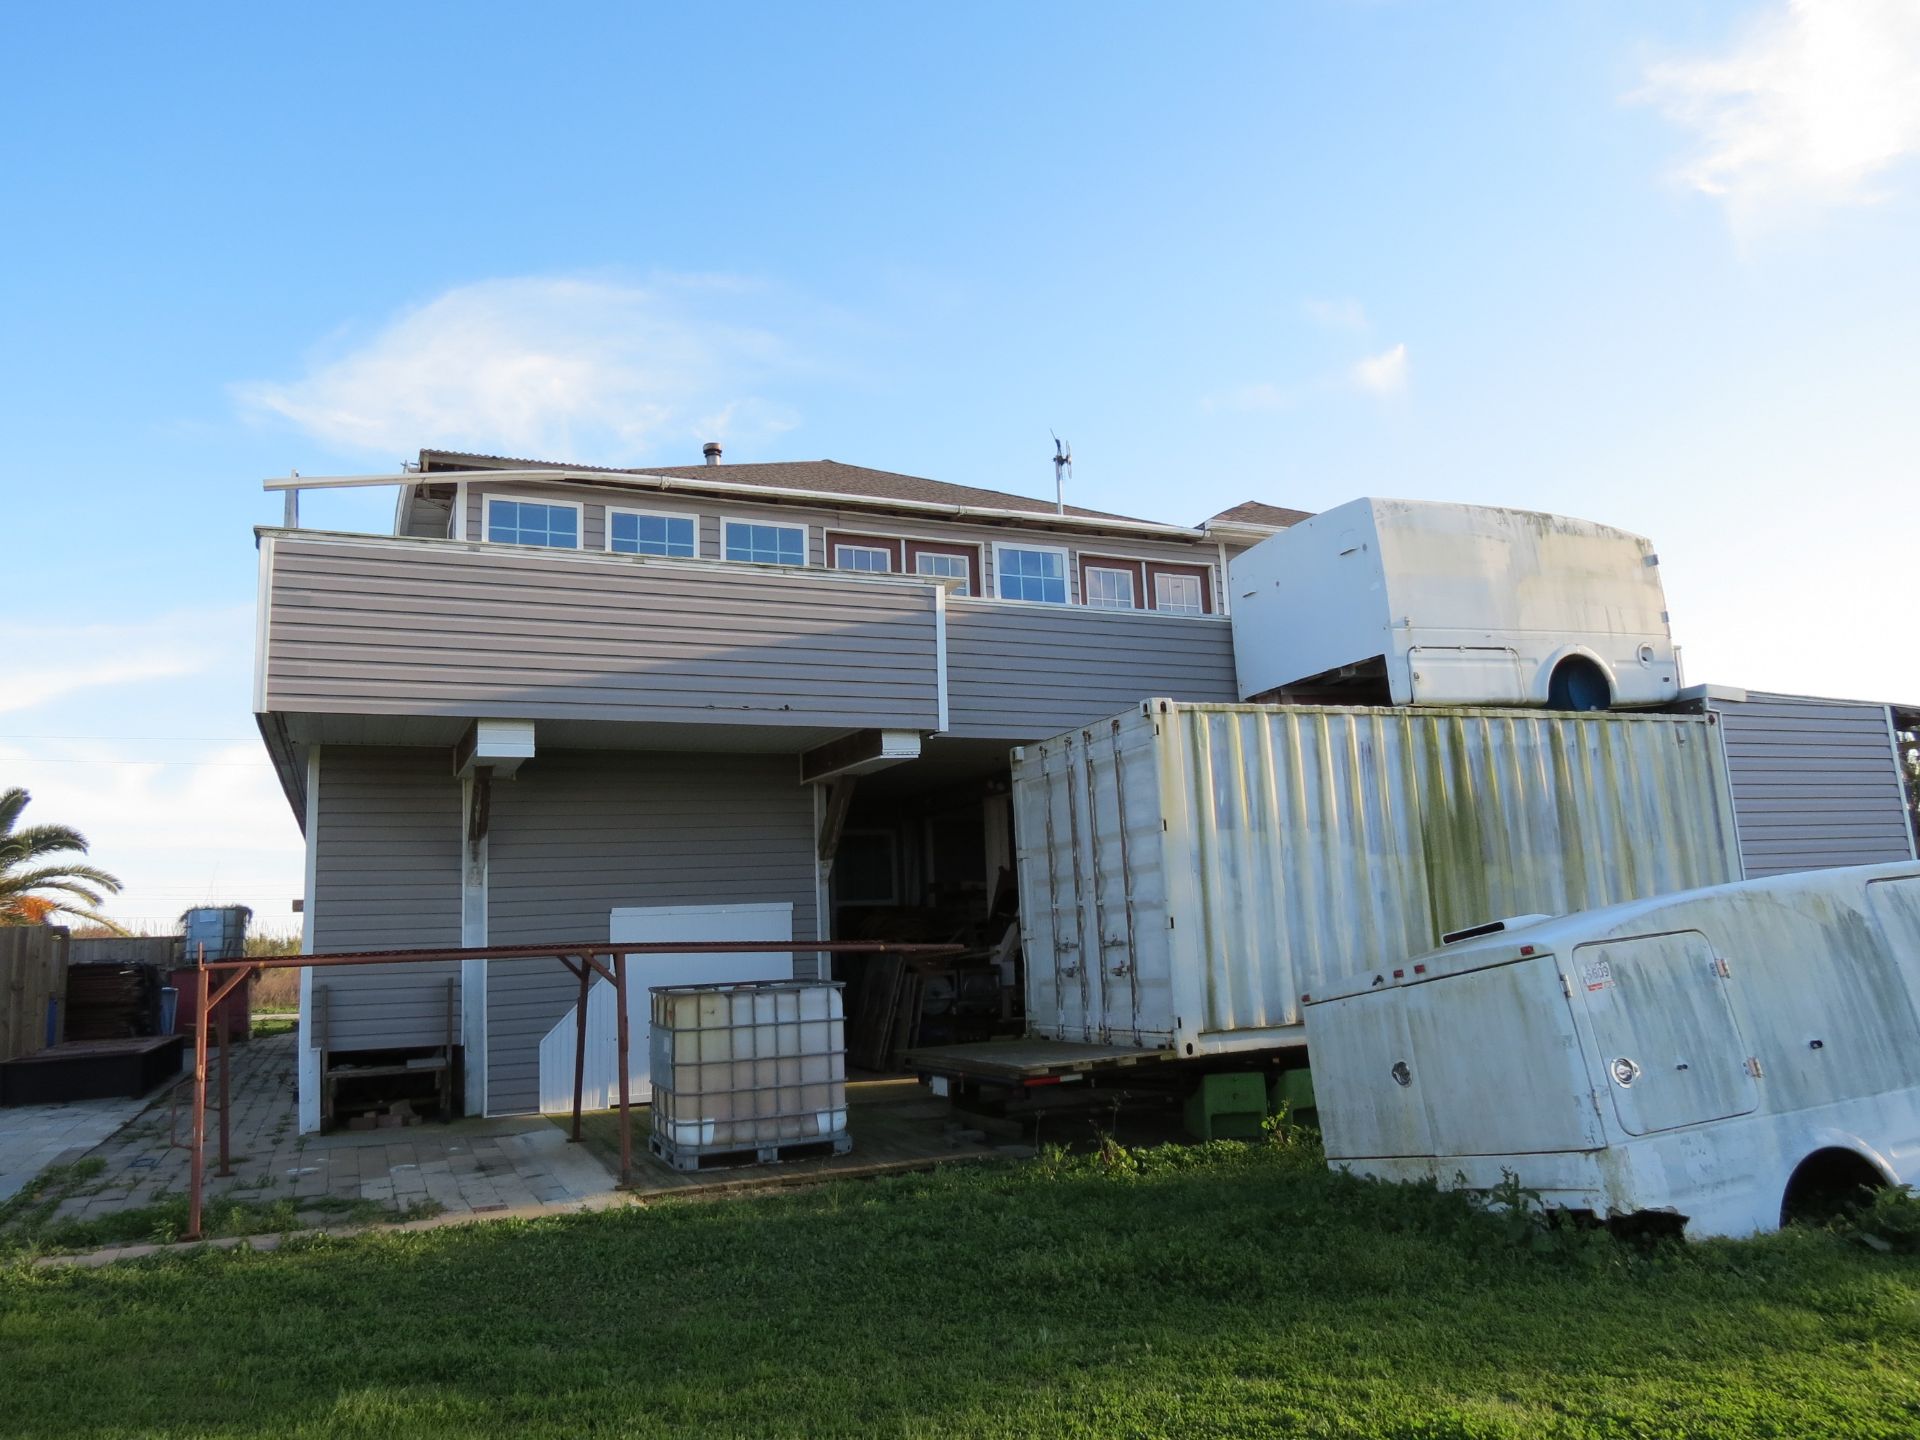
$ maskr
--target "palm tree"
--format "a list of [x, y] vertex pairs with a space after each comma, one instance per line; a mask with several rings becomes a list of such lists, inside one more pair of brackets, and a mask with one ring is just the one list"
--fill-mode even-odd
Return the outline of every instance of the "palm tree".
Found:
[[49, 923], [56, 914], [68, 914], [106, 926], [116, 933], [125, 933], [117, 924], [73, 901], [97, 908], [102, 902], [102, 892], [117, 894], [123, 886], [115, 876], [91, 866], [74, 864], [35, 864], [65, 852], [87, 852], [86, 838], [69, 826], [43, 825], [15, 828], [31, 796], [18, 786], [0, 792], [0, 925]]

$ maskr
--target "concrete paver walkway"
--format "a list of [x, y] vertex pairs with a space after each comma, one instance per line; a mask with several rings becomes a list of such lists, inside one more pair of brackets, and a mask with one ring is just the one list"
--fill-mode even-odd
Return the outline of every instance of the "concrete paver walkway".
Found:
[[[636, 1119], [635, 1187], [620, 1191], [604, 1157], [618, 1153], [610, 1116], [592, 1117], [588, 1144], [570, 1144], [562, 1127], [541, 1116], [500, 1117], [306, 1136], [296, 1133], [296, 1036], [287, 1033], [235, 1046], [231, 1057], [230, 1175], [218, 1175], [217, 1116], [209, 1113], [206, 1197], [215, 1226], [221, 1200], [282, 1208], [269, 1220], [274, 1230], [359, 1229], [370, 1223], [444, 1224], [602, 1209], [666, 1195], [724, 1192], [1033, 1152], [1029, 1146], [996, 1144], [951, 1122], [945, 1107], [906, 1083], [863, 1087], [854, 1104], [857, 1153], [823, 1160], [681, 1174], [645, 1154], [645, 1110]], [[98, 1161], [97, 1172], [46, 1199], [58, 1202], [46, 1223], [99, 1220], [182, 1198], [188, 1186], [191, 1086], [181, 1081], [147, 1102], [127, 1101], [94, 1112], [93, 1128], [58, 1131], [48, 1121], [33, 1132], [48, 1138], [36, 1149], [19, 1146], [20, 1184], [50, 1161]], [[87, 1264], [153, 1250], [145, 1243], [97, 1252]], [[46, 1107], [48, 1111], [87, 1111], [85, 1106]]]
[[49, 1166], [79, 1159], [148, 1107], [148, 1098], [122, 1098], [0, 1108], [0, 1204], [11, 1198]]
[[[217, 1175], [217, 1114], [208, 1117], [206, 1198], [270, 1204], [289, 1198], [312, 1224], [339, 1218], [340, 1202], [371, 1201], [399, 1216], [432, 1204], [442, 1213], [484, 1213], [540, 1204], [565, 1207], [615, 1191], [613, 1176], [582, 1147], [569, 1145], [557, 1127], [539, 1116], [481, 1119], [305, 1136], [297, 1133], [295, 1099], [295, 1036], [287, 1034], [236, 1045], [231, 1065], [230, 1176]], [[189, 1180], [190, 1088], [184, 1083], [91, 1152], [105, 1167], [86, 1192], [63, 1201], [55, 1217], [84, 1219], [149, 1205], [184, 1192]]]

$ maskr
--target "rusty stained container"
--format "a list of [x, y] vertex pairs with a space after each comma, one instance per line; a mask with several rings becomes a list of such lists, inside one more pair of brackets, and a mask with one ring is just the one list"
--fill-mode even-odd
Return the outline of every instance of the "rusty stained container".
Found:
[[1436, 948], [1444, 934], [1508, 916], [1563, 913], [1737, 880], [1740, 867], [1717, 717], [1474, 709], [1401, 709], [1192, 704], [1150, 699], [1132, 712], [1014, 751], [1013, 773], [1029, 1032], [1053, 1040], [1162, 1046], [1188, 1056], [1304, 1045], [1300, 996], [1323, 981]]

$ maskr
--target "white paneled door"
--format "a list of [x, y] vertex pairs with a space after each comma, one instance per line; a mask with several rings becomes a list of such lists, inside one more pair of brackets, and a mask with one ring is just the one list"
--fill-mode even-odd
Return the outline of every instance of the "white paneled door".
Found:
[[[629, 1027], [629, 1091], [631, 1103], [646, 1103], [652, 1094], [649, 1079], [651, 986], [793, 979], [794, 964], [792, 952], [716, 954], [694, 952], [628, 955], [627, 964]], [[612, 942], [789, 941], [793, 938], [791, 903], [754, 904], [617, 908], [611, 911], [609, 937]], [[583, 1105], [588, 1110], [609, 1108], [618, 1103], [617, 1020], [613, 986], [599, 978], [589, 992]], [[544, 1037], [539, 1048], [540, 1107], [543, 1113], [571, 1113], [578, 1005], [571, 1006]]]

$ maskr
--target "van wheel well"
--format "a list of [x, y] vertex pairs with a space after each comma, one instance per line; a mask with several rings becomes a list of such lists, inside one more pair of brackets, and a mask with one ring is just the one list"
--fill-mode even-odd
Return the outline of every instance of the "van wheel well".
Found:
[[1888, 1183], [1877, 1167], [1855, 1151], [1842, 1148], [1827, 1148], [1812, 1153], [1798, 1165], [1789, 1181], [1782, 1202], [1781, 1225], [1799, 1221], [1819, 1223], [1832, 1219], [1857, 1206]]
[[1575, 655], [1564, 659], [1555, 666], [1549, 680], [1548, 709], [1567, 711], [1599, 711], [1608, 709], [1612, 702], [1611, 687], [1603, 670], [1589, 658]]

